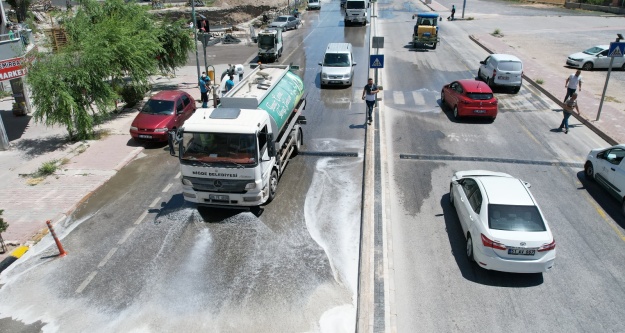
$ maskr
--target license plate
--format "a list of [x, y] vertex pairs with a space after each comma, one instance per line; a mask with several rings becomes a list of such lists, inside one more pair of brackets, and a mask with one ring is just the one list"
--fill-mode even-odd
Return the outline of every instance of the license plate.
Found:
[[475, 110], [472, 112], [479, 114], [487, 113], [486, 112], [486, 110]]
[[340, 84], [340, 81], [329, 81], [330, 84]]
[[224, 201], [229, 201], [229, 196], [227, 195], [209, 195], [209, 199], [213, 200]]
[[498, 79], [503, 80], [509, 80], [510, 78], [506, 76], [498, 76]]
[[152, 136], [150, 135], [139, 135], [139, 138], [148, 139], [152, 139]]
[[535, 251], [537, 250], [531, 249], [508, 249], [508, 254], [511, 255], [535, 255]]

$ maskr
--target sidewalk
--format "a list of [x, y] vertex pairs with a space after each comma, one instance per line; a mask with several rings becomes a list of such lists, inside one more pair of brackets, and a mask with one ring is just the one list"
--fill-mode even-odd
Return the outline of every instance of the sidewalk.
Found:
[[[0, 152], [0, 209], [4, 210], [2, 217], [10, 226], [2, 235], [8, 246], [8, 251], [0, 255], [0, 261], [8, 256], [17, 245], [31, 245], [48, 232], [45, 221], [51, 220], [54, 225], [64, 221], [80, 204], [143, 151], [143, 146], [133, 141], [128, 131], [131, 123], [138, 112], [138, 107], [124, 110], [96, 128], [96, 130], [105, 134], [98, 140], [68, 143], [65, 138], [68, 132], [62, 127], [47, 127], [42, 124], [35, 123], [30, 114], [24, 117], [15, 117], [11, 111], [13, 100], [11, 97], [0, 100], [0, 114], [10, 140], [10, 150]], [[197, 66], [186, 66], [176, 70], [175, 77], [157, 76], [153, 77], [153, 94], [162, 89], [172, 90], [176, 89], [186, 91], [196, 98], [197, 106], [201, 107], [199, 90], [197, 84]], [[31, 177], [43, 164], [52, 161], [59, 161], [60, 165], [55, 173], [42, 179]], [[226, 64], [213, 64], [216, 74], [216, 83], [220, 83], [220, 75], [229, 66]], [[244, 45], [228, 45], [227, 48], [243, 47], [240, 52], [256, 51]], [[247, 72], [250, 67], [245, 64]]]

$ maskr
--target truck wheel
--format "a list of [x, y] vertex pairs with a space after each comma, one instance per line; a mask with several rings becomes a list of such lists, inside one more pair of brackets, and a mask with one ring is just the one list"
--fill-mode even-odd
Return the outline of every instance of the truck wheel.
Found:
[[437, 45], [437, 43], [434, 43], [432, 49], [436, 49]]
[[298, 129], [297, 132], [296, 142], [294, 148], [294, 152], [293, 156], [297, 156], [299, 154], [303, 140], [302, 130]]
[[269, 184], [269, 196], [267, 202], [271, 202], [275, 198], [277, 190], [278, 182], [278, 175], [276, 170], [273, 170], [270, 177]]

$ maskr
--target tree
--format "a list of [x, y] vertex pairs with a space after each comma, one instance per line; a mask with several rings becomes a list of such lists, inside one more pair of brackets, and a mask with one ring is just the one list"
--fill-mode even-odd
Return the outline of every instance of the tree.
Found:
[[15, 9], [18, 22], [20, 22], [20, 23], [25, 21], [27, 17], [27, 12], [32, 2], [32, 0], [7, 0], [6, 2], [14, 9]]
[[9, 226], [9, 224], [5, 222], [3, 218], [2, 217], [3, 210], [0, 210], [0, 245], [1, 253], [5, 253], [7, 250], [7, 249], [1, 234], [6, 231], [6, 230]]
[[68, 45], [55, 54], [39, 53], [30, 64], [27, 80], [32, 89], [32, 102], [35, 107], [34, 118], [48, 125], [60, 124], [65, 126], [72, 140], [80, 140], [92, 138], [96, 118], [105, 116], [107, 110], [114, 108], [115, 102], [119, 95], [119, 85], [126, 89], [133, 89], [143, 94], [149, 89], [149, 76], [159, 70], [171, 70], [185, 63], [187, 55], [193, 44], [190, 35], [175, 26], [184, 26], [184, 22], [177, 22], [172, 25], [155, 21], [154, 17], [148, 13], [147, 8], [132, 2], [127, 3], [122, 0], [107, 0], [103, 3], [92, 0], [81, 0], [80, 6], [76, 12], [68, 12], [63, 20], [68, 40]]

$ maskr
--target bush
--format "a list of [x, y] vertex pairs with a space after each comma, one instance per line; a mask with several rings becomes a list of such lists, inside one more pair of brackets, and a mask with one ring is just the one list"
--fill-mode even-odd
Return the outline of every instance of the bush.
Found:
[[119, 92], [119, 94], [122, 100], [126, 105], [126, 107], [131, 107], [135, 106], [138, 102], [142, 100], [149, 89], [145, 87], [140, 86], [128, 85], [124, 85]]

